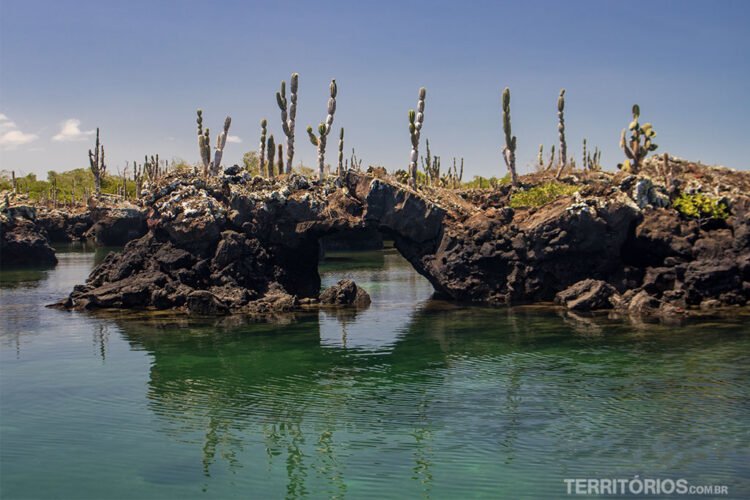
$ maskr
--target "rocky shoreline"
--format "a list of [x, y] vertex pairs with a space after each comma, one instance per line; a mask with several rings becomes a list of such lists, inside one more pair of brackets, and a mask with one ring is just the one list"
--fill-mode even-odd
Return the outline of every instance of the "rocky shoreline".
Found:
[[80, 241], [91, 241], [100, 246], [121, 246], [146, 234], [147, 230], [144, 212], [138, 207], [131, 204], [121, 206], [109, 207], [95, 207], [73, 211], [58, 209], [39, 208], [26, 205], [16, 205], [7, 208], [0, 213], [1, 232], [0, 237], [0, 266], [49, 266], [58, 263], [52, 245]]
[[[640, 176], [599, 172], [580, 173], [561, 180], [578, 190], [535, 208], [511, 208], [512, 188], [464, 191], [425, 187], [416, 192], [386, 176], [353, 172], [318, 183], [297, 175], [275, 179], [253, 178], [232, 168], [217, 177], [178, 176], [164, 178], [144, 201], [148, 233], [128, 243], [121, 254], [110, 254], [60, 305], [69, 309], [125, 308], [181, 309], [198, 314], [253, 313], [289, 310], [321, 302], [318, 268], [320, 240], [328, 235], [376, 229], [394, 241], [395, 247], [433, 286], [438, 294], [452, 300], [508, 305], [555, 301], [575, 312], [612, 309], [638, 315], [684, 315], [716, 308], [745, 306], [750, 298], [750, 278], [749, 173], [685, 163], [673, 166], [674, 180], [663, 179], [654, 165], [647, 165]], [[671, 205], [674, 193], [705, 192], [725, 200], [729, 210], [727, 218], [706, 220], [684, 216]], [[543, 180], [529, 175], [522, 179], [529, 188]], [[337, 292], [336, 296], [355, 298], [359, 293]]]

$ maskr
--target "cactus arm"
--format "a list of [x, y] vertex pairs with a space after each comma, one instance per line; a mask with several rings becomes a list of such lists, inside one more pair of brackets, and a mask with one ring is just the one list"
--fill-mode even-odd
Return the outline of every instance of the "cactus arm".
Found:
[[311, 143], [315, 146], [317, 147], [318, 145], [318, 140], [313, 131], [312, 127], [308, 126], [306, 130]]

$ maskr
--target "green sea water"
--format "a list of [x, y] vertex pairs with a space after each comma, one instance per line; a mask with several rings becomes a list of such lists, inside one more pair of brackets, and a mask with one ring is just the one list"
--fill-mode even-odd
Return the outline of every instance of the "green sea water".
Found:
[[555, 498], [567, 496], [565, 478], [685, 478], [693, 485], [727, 485], [730, 498], [750, 497], [750, 318], [742, 316], [673, 326], [598, 318], [576, 318], [542, 308], [506, 309], [456, 305], [433, 299], [431, 286], [394, 251], [330, 255], [320, 267], [324, 286], [348, 276], [369, 291], [374, 302], [367, 311], [313, 312], [258, 322], [243, 318], [191, 319], [179, 314], [81, 313], [45, 308], [83, 280], [103, 254], [80, 250], [59, 252], [60, 265], [50, 270], [0, 270], [0, 497], [9, 499], [290, 498]]

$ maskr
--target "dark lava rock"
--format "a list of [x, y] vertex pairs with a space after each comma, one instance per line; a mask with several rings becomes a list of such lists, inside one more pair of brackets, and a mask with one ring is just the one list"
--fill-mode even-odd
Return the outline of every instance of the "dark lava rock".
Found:
[[213, 294], [204, 290], [197, 290], [192, 292], [187, 296], [186, 307], [187, 311], [191, 314], [200, 315], [219, 315], [229, 313], [229, 308]]
[[689, 308], [709, 307], [714, 299], [723, 305], [743, 305], [750, 299], [750, 240], [747, 215], [750, 204], [744, 195], [735, 196], [731, 218], [719, 224], [700, 224], [654, 202], [639, 208], [632, 198], [632, 186], [621, 186], [617, 174], [598, 173], [600, 185], [584, 184], [576, 195], [561, 197], [540, 207], [511, 209], [501, 205], [510, 196], [487, 190], [473, 190], [469, 198], [454, 191], [426, 188], [415, 191], [388, 178], [350, 171], [342, 177], [309, 182], [302, 176], [274, 179], [255, 177], [246, 183], [228, 183], [225, 178], [205, 178], [189, 175], [166, 176], [144, 200], [148, 234], [129, 243], [121, 254], [111, 254], [70, 297], [67, 307], [130, 307], [185, 308], [197, 313], [233, 311], [261, 312], [292, 309], [319, 297], [322, 305], [364, 303], [366, 294], [352, 283], [343, 282], [320, 293], [319, 240], [335, 234], [377, 231], [392, 239], [399, 253], [447, 299], [495, 304], [509, 304], [556, 300], [572, 310], [583, 311], [611, 307], [637, 314], [678, 314]]
[[224, 168], [224, 174], [228, 176], [234, 176], [239, 174], [241, 170], [240, 166], [236, 164], [235, 165], [229, 166]]
[[601, 280], [587, 279], [579, 282], [558, 293], [555, 298], [555, 302], [562, 305], [571, 310], [576, 311], [589, 311], [603, 309], [609, 309], [613, 307], [611, 298], [617, 294], [616, 289], [611, 285]]
[[39, 227], [46, 235], [49, 241], [53, 243], [66, 243], [83, 239], [94, 223], [92, 218], [90, 212], [69, 213], [64, 210], [43, 210], [37, 216], [36, 223]]
[[0, 228], [0, 265], [5, 266], [17, 265], [22, 266], [37, 266], [42, 267], [55, 265], [57, 261], [55, 254], [48, 241], [35, 222], [36, 212], [32, 207], [12, 207], [0, 216], [1, 221]]
[[141, 211], [135, 208], [97, 208], [91, 210], [91, 216], [94, 221], [93, 225], [86, 234], [89, 237], [93, 238], [98, 245], [107, 246], [122, 246], [131, 241], [144, 235], [147, 231], [146, 219]]
[[321, 293], [319, 299], [321, 304], [326, 305], [345, 306], [366, 307], [370, 305], [371, 301], [369, 294], [352, 280], [345, 279], [338, 282], [337, 284], [327, 288]]

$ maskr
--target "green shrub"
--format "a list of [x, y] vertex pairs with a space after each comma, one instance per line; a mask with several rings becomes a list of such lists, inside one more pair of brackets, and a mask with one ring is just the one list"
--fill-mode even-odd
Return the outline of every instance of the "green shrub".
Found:
[[681, 194], [673, 203], [673, 207], [682, 215], [689, 218], [706, 219], [717, 219], [724, 220], [729, 217], [729, 208], [725, 200], [699, 193], [693, 194]]
[[493, 177], [487, 178], [480, 176], [474, 176], [472, 180], [461, 183], [463, 188], [474, 189], [480, 189], [493, 188], [502, 185], [509, 184], [511, 180], [510, 174], [507, 174], [501, 178]]
[[515, 193], [511, 196], [510, 206], [513, 208], [539, 207], [558, 199], [559, 197], [571, 195], [579, 189], [575, 186], [558, 182], [548, 182], [541, 185], [522, 191]]

